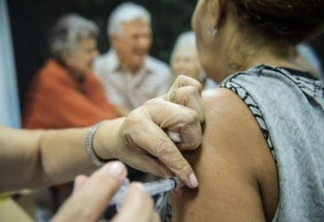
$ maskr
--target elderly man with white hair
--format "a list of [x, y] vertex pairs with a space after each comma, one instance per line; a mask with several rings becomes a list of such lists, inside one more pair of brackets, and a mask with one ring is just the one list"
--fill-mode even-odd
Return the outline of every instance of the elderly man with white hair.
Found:
[[94, 71], [102, 82], [105, 88], [106, 95], [109, 100], [115, 107], [121, 116], [123, 116], [133, 109], [138, 107], [151, 98], [158, 96], [166, 92], [171, 85], [172, 77], [170, 69], [166, 64], [148, 55], [152, 43], [151, 22], [151, 17], [149, 12], [142, 6], [129, 2], [120, 5], [112, 12], [108, 20], [107, 32], [111, 45], [111, 49], [105, 54], [96, 59], [94, 67]]

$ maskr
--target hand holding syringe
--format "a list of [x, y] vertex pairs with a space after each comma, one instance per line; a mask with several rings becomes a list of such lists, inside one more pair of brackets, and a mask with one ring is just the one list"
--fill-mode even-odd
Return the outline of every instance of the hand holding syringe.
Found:
[[[155, 181], [149, 182], [143, 184], [145, 189], [150, 196], [154, 196], [154, 195], [170, 191], [174, 189], [175, 188], [180, 188], [184, 186], [184, 184], [180, 179], [176, 177], [174, 177], [167, 179], [163, 179]], [[128, 179], [124, 181], [124, 182], [118, 191], [115, 195], [110, 203], [110, 205], [116, 205], [117, 211], [118, 209], [122, 203], [126, 195], [129, 184], [129, 180]], [[181, 142], [182, 140], [180, 134], [176, 132], [168, 131], [166, 132], [172, 141], [176, 143], [177, 142]]]
[[[150, 196], [153, 196], [157, 194], [167, 192], [172, 190], [175, 188], [179, 188], [184, 186], [184, 184], [180, 179], [176, 177], [171, 177], [173, 178], [159, 180], [145, 183], [143, 184], [145, 189]], [[114, 205], [116, 204], [117, 209], [122, 203], [126, 195], [129, 184], [129, 180], [125, 180], [125, 181], [115, 195], [110, 203], [110, 205]]]

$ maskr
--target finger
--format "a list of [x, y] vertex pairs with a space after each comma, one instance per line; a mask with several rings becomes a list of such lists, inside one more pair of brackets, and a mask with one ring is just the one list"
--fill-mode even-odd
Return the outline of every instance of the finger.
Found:
[[78, 175], [80, 176], [77, 176], [74, 182], [73, 193], [76, 192], [81, 189], [88, 179], [89, 178], [83, 175]]
[[[147, 122], [146, 125], [145, 130], [142, 130], [136, 134], [137, 142], [139, 147], [145, 147], [148, 152], [152, 155], [156, 157], [176, 175], [188, 186], [194, 188], [198, 186], [197, 178], [188, 162], [186, 160], [176, 146], [164, 132], [160, 127], [151, 122]], [[149, 140], [146, 139], [153, 138]]]
[[[199, 122], [196, 112], [186, 107], [176, 104], [167, 102], [162, 99], [152, 99], [145, 104], [151, 108], [147, 109], [139, 109], [133, 113], [136, 118], [128, 118], [129, 122], [127, 124], [133, 126], [126, 128], [126, 134], [132, 135], [136, 140], [136, 146], [143, 148], [152, 155], [156, 157], [188, 186], [194, 188], [198, 186], [197, 179], [191, 167], [174, 144], [161, 128], [175, 127], [173, 129], [180, 129], [184, 126], [189, 125], [193, 122]], [[147, 115], [149, 116], [140, 117], [140, 115]], [[138, 124], [138, 119], [143, 120]], [[164, 112], [160, 112], [162, 106]], [[147, 140], [147, 138], [152, 138], [151, 140]], [[148, 120], [144, 122], [145, 118]], [[180, 111], [181, 115], [178, 115]], [[145, 125], [145, 128], [142, 126]]]
[[[163, 103], [157, 100], [152, 100], [146, 103], [150, 105], [150, 110], [149, 114], [151, 119], [163, 129], [167, 129], [167, 133], [172, 135], [177, 132], [180, 133], [181, 142], [176, 145], [182, 150], [193, 150], [198, 148], [202, 141], [202, 134], [201, 125], [196, 112], [191, 109], [187, 107], [172, 103], [165, 102]], [[163, 112], [160, 112], [162, 105], [163, 107]], [[157, 132], [156, 130], [152, 132]], [[170, 138], [173, 139], [173, 137]]]
[[200, 94], [196, 88], [192, 86], [187, 86], [172, 91], [168, 94], [163, 97], [168, 101], [182, 105], [192, 109], [197, 112], [200, 122], [203, 122], [205, 119], [205, 112], [204, 112], [202, 100]]
[[[171, 103], [164, 100], [160, 98], [156, 98], [156, 99], [149, 100], [145, 105], [149, 106], [148, 113], [149, 116], [154, 123], [165, 129], [171, 127], [176, 129], [191, 124], [195, 122], [199, 123], [199, 118], [197, 112], [190, 108], [175, 103]], [[163, 108], [163, 112], [161, 112], [161, 108]]]
[[138, 148], [138, 151], [135, 147], [132, 152], [133, 155], [136, 155], [136, 159], [130, 162], [129, 158], [125, 158], [124, 155], [120, 155], [119, 159], [132, 167], [141, 171], [145, 172], [161, 177], [170, 177], [174, 175], [161, 161], [148, 152], [143, 152], [142, 148]]
[[152, 217], [152, 214], [154, 210], [154, 206], [152, 198], [147, 194], [145, 190], [143, 185], [139, 183], [132, 183], [129, 188], [124, 201], [118, 214], [114, 217], [112, 221], [114, 222], [127, 221], [135, 221], [133, 220], [144, 222], [150, 222]]
[[174, 82], [169, 91], [169, 92], [179, 88], [187, 86], [191, 86], [195, 87], [198, 91], [200, 94], [202, 91], [202, 85], [196, 80], [187, 76], [183, 75], [179, 75]]
[[107, 164], [100, 169], [91, 176], [88, 181], [83, 187], [80, 194], [78, 199], [85, 203], [86, 201], [87, 205], [86, 213], [93, 215], [95, 215], [90, 212], [99, 212], [103, 213], [112, 197], [116, 193], [122, 182], [126, 178], [127, 172], [125, 165], [118, 161], [114, 161]]
[[197, 149], [200, 145], [202, 141], [203, 137], [202, 136], [202, 131], [200, 123], [196, 122], [189, 124], [181, 128], [180, 129], [181, 141], [178, 145], [179, 150], [183, 151], [188, 150], [193, 150]]
[[116, 193], [122, 182], [125, 178], [127, 173], [126, 167], [122, 163], [117, 161], [114, 161], [107, 164], [97, 171], [90, 177], [79, 191], [74, 193], [70, 198], [63, 206], [60, 210], [57, 217], [67, 222], [66, 218], [72, 218], [76, 221], [97, 221], [101, 216], [115, 193]]

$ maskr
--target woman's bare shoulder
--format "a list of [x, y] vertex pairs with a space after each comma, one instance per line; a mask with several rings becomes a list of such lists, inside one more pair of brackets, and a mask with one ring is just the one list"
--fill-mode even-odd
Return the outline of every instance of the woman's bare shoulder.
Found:
[[261, 221], [267, 219], [273, 215], [276, 208], [277, 199], [275, 198], [278, 190], [272, 187], [277, 182], [276, 168], [270, 152], [256, 121], [248, 108], [240, 98], [230, 90], [222, 88], [217, 89], [205, 91], [203, 94], [204, 105], [206, 114], [206, 120], [204, 128], [204, 134], [202, 147], [199, 151], [187, 155], [188, 160], [191, 162], [198, 176], [199, 183], [199, 187], [198, 191], [186, 190], [183, 198], [175, 199], [173, 207], [174, 217], [175, 221], [234, 221], [238, 220], [243, 221]]

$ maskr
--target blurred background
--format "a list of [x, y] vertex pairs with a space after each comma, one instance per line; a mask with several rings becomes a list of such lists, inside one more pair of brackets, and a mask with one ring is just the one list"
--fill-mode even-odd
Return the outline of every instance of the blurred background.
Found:
[[[98, 40], [98, 46], [100, 53], [106, 52], [109, 48], [109, 43], [107, 37], [106, 30], [107, 18], [111, 11], [119, 4], [128, 1], [118, 0], [17, 0], [7, 0], [12, 31], [12, 37], [14, 45], [14, 51], [17, 71], [20, 100], [21, 105], [22, 105], [25, 92], [32, 77], [43, 64], [49, 56], [48, 44], [47, 40], [50, 29], [59, 16], [68, 13], [74, 12], [94, 21], [100, 26], [100, 36]], [[150, 54], [168, 63], [170, 54], [174, 43], [179, 34], [191, 28], [191, 17], [197, 0], [179, 0], [175, 1], [171, 0], [138, 0], [134, 2], [142, 5], [150, 11], [152, 15], [153, 43]]]
[[[127, 1], [119, 0], [17, 0], [8, 0], [7, 2], [10, 20], [16, 65], [17, 77], [19, 92], [20, 104], [22, 105], [25, 92], [32, 77], [35, 73], [43, 64], [49, 56], [48, 45], [47, 41], [49, 30], [52, 26], [58, 17], [66, 13], [75, 12], [87, 18], [96, 21], [101, 30], [100, 36], [98, 40], [100, 53], [105, 53], [109, 47], [106, 31], [107, 18], [113, 8], [119, 4]], [[150, 54], [168, 63], [170, 54], [175, 40], [178, 35], [184, 31], [189, 30], [191, 18], [197, 0], [134, 0], [133, 2], [143, 5], [152, 13], [153, 43]], [[310, 43], [322, 61], [324, 57], [324, 47], [323, 36]]]

